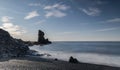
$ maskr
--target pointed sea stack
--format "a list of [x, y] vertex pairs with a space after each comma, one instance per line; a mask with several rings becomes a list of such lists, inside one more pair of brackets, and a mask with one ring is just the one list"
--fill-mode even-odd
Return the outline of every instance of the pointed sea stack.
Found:
[[6, 31], [2, 29], [0, 29], [0, 58], [5, 57], [16, 57], [23, 56], [27, 54], [29, 50], [28, 46], [26, 46], [22, 40], [13, 38], [14, 37], [10, 36], [10, 34]]
[[39, 30], [38, 33], [38, 43], [41, 44], [51, 44], [51, 42], [47, 39], [45, 39], [44, 35], [45, 35], [43, 31]]

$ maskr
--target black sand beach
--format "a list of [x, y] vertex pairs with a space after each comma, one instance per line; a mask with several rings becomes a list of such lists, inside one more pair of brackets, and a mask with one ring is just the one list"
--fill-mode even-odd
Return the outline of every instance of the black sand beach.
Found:
[[63, 61], [57, 60], [59, 61], [57, 61], [50, 59], [46, 59], [35, 57], [29, 56], [25, 56], [27, 57], [23, 57], [19, 58], [21, 57], [18, 58], [0, 59], [0, 70], [120, 70], [120, 69], [119, 67], [115, 67], [100, 65], [92, 64], [84, 63], [74, 64], [76, 63], [71, 63]]

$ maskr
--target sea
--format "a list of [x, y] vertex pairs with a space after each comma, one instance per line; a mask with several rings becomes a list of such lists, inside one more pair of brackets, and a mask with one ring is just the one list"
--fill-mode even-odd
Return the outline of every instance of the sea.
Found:
[[110, 42], [104, 41], [106, 42], [100, 41], [73, 41], [75, 42], [69, 41], [71, 42], [53, 42], [52, 44], [40, 46], [41, 45], [35, 45], [30, 47], [30, 49], [35, 50], [40, 54], [44, 54], [45, 55], [40, 57], [45, 58], [53, 58], [53, 59], [57, 58], [58, 60], [69, 61], [70, 56], [72, 56], [78, 60], [78, 61], [86, 63], [91, 63], [96, 64], [107, 65], [111, 66], [120, 67], [120, 42]]

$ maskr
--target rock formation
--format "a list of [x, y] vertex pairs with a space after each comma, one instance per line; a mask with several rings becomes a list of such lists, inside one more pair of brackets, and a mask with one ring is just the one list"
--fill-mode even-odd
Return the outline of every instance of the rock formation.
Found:
[[6, 31], [2, 29], [0, 29], [0, 57], [17, 57], [26, 55], [29, 49], [28, 46], [26, 46], [22, 40], [18, 39], [16, 39], [10, 36], [10, 34]]
[[38, 35], [38, 43], [41, 44], [50, 44], [51, 42], [47, 39], [45, 39], [44, 35], [45, 35], [43, 31], [39, 30]]

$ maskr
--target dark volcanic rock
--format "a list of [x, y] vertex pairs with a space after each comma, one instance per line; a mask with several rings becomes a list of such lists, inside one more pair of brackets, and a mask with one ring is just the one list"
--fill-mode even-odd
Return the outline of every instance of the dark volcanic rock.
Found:
[[51, 44], [52, 42], [45, 38], [44, 35], [45, 35], [43, 31], [39, 30], [38, 33], [38, 41], [24, 41], [25, 44], [29, 46], [38, 45], [42, 45]]
[[39, 30], [38, 35], [38, 43], [41, 44], [50, 44], [51, 42], [47, 39], [45, 39], [44, 35], [45, 35], [43, 31]]
[[2, 29], [0, 29], [0, 57], [17, 57], [26, 55], [29, 49], [28, 46], [25, 45], [23, 41], [19, 39], [14, 39], [13, 36], [12, 38], [8, 32]]
[[79, 63], [79, 61], [75, 58], [74, 58], [71, 56], [69, 60], [70, 63]]

